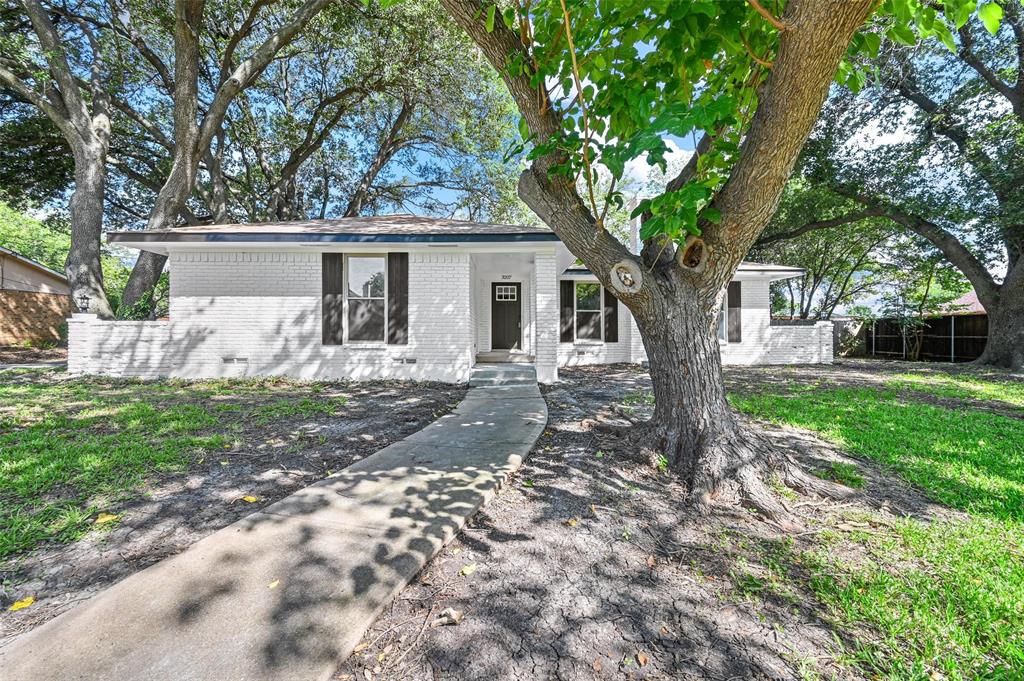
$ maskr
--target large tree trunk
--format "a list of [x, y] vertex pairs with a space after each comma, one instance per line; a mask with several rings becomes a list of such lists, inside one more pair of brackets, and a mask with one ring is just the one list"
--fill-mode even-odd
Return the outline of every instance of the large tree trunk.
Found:
[[995, 304], [982, 300], [988, 314], [988, 338], [982, 355], [976, 360], [976, 364], [993, 366], [1018, 370], [1024, 368], [1024, 263], [1018, 262], [1008, 273], [998, 292], [998, 298]]
[[626, 440], [628, 444], [665, 457], [669, 466], [681, 475], [697, 507], [704, 509], [721, 500], [744, 503], [778, 520], [788, 516], [785, 507], [765, 482], [774, 477], [795, 489], [833, 496], [842, 493], [835, 485], [809, 476], [772, 444], [744, 426], [732, 410], [726, 398], [717, 330], [722, 291], [709, 290], [698, 280], [679, 279], [661, 283], [659, 288], [665, 295], [655, 295], [648, 305], [636, 310], [636, 320], [647, 352], [655, 399], [654, 415]]
[[74, 152], [75, 162], [75, 187], [70, 203], [72, 239], [64, 270], [68, 277], [72, 298], [77, 306], [80, 296], [88, 296], [87, 312], [93, 313], [105, 319], [113, 318], [113, 312], [104, 290], [101, 263], [101, 238], [103, 222], [106, 177], [105, 154], [101, 144], [77, 148]]

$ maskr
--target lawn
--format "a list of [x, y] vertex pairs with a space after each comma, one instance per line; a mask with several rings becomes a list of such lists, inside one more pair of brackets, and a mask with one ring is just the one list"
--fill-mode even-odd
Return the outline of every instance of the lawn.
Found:
[[[891, 679], [1024, 679], [1024, 419], [980, 410], [974, 400], [1017, 406], [1024, 404], [1024, 384], [970, 376], [898, 374], [886, 379], [882, 388], [801, 388], [776, 393], [732, 394], [733, 406], [760, 420], [811, 430], [856, 456], [879, 462], [924, 491], [930, 498], [965, 513], [949, 520], [929, 522], [907, 518], [892, 522], [879, 522], [877, 518], [861, 518], [865, 531], [845, 535], [822, 530], [820, 548], [790, 558], [788, 575], [804, 574], [832, 620], [853, 635], [843, 660], [871, 677]], [[928, 403], [928, 395], [966, 400], [957, 406]], [[861, 560], [843, 560], [851, 552], [838, 545], [851, 541], [859, 546]]]
[[332, 414], [347, 403], [346, 396], [316, 396], [324, 388], [313, 383], [296, 392], [296, 384], [283, 381], [144, 382], [125, 380], [6, 381], [0, 387], [0, 557], [31, 548], [47, 540], [72, 541], [92, 529], [100, 513], [137, 494], [146, 480], [155, 475], [183, 472], [189, 465], [239, 445], [244, 428], [288, 418]]

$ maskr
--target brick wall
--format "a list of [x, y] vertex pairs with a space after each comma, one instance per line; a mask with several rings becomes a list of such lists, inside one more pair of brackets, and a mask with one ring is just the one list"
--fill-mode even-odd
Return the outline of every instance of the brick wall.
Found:
[[305, 252], [177, 253], [171, 257], [171, 336], [181, 358], [173, 373], [182, 376], [285, 375], [301, 378], [345, 378], [368, 379], [386, 377], [452, 381], [467, 380], [473, 362], [469, 255], [460, 253], [410, 252], [409, 275], [409, 341], [407, 345], [364, 344], [350, 343], [339, 346], [324, 346], [321, 342], [321, 253]]
[[[813, 363], [830, 363], [834, 360], [831, 322], [823, 322], [818, 325], [789, 327], [771, 326], [769, 283], [765, 280], [742, 280], [742, 306], [741, 310], [742, 340], [738, 343], [725, 343], [721, 345], [722, 363], [728, 365], [751, 365]], [[647, 360], [639, 331], [627, 308], [619, 306], [619, 342], [605, 344], [559, 343], [559, 366], [626, 362], [640, 363]]]
[[557, 382], [559, 323], [559, 308], [558, 273], [555, 254], [543, 254], [537, 253], [534, 259], [533, 283], [536, 299], [536, 318], [534, 335], [535, 341], [535, 364], [539, 381], [543, 383]]
[[169, 375], [179, 358], [170, 336], [170, 324], [165, 321], [104, 321], [91, 314], [75, 314], [68, 322], [68, 372], [74, 374], [91, 374], [123, 377], [156, 378]]
[[69, 295], [13, 290], [0, 290], [0, 345], [19, 345], [27, 342], [32, 344], [55, 343], [60, 340], [60, 327], [73, 311], [73, 304]]

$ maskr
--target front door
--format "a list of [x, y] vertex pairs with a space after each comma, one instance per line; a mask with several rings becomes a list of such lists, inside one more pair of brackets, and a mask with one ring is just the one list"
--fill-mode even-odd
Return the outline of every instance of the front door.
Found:
[[521, 303], [520, 299], [521, 283], [492, 283], [491, 315], [492, 349], [499, 350], [521, 350]]

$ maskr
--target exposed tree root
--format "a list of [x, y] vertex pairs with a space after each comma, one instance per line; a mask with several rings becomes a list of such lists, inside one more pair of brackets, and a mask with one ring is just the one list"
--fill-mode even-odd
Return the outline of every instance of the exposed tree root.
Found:
[[700, 442], [688, 447], [668, 429], [647, 422], [638, 424], [623, 434], [617, 443], [621, 451], [634, 460], [654, 466], [662, 455], [667, 457], [688, 487], [694, 508], [704, 515], [721, 504], [737, 504], [753, 510], [785, 531], [802, 529], [784, 500], [773, 488], [773, 483], [784, 485], [800, 493], [832, 499], [843, 499], [853, 491], [842, 485], [811, 475], [783, 448], [757, 431], [755, 427], [737, 425], [721, 434], [715, 442]]

